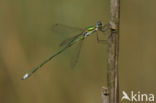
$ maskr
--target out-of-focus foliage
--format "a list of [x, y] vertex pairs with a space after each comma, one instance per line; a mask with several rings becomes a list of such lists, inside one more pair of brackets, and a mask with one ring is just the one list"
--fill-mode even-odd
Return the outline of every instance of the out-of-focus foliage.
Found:
[[[24, 74], [35, 66], [39, 64], [48, 57], [55, 53], [58, 48], [59, 43], [66, 38], [76, 35], [78, 31], [68, 33], [61, 30], [59, 33], [53, 32], [53, 24], [59, 23], [81, 28], [86, 26], [95, 24], [99, 20], [106, 24], [109, 20], [109, 0], [60, 0], [12, 0], [1, 0], [0, 3], [0, 103], [35, 103], [33, 102], [42, 103], [52, 102], [59, 103], [100, 103], [101, 99], [100, 90], [102, 86], [106, 86], [106, 74], [107, 46], [99, 44], [96, 41], [95, 34], [86, 39], [82, 48], [77, 66], [73, 69], [70, 68], [70, 62], [77, 47], [72, 47], [60, 55], [43, 67], [30, 78], [22, 82], [21, 78]], [[156, 93], [155, 85], [156, 77], [155, 75], [156, 71], [156, 58], [155, 37], [156, 39], [155, 22], [156, 14], [154, 13], [155, 7], [155, 1], [139, 0], [121, 0], [121, 17], [120, 40], [119, 74], [120, 80], [120, 91], [124, 90], [129, 91], [133, 90], [148, 93]]]

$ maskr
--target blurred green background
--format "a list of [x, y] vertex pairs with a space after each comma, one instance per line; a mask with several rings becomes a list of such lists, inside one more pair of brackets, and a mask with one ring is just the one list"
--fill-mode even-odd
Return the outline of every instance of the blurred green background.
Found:
[[[57, 23], [65, 24], [74, 27], [83, 28], [89, 25], [94, 25], [99, 20], [106, 24], [109, 20], [109, 0], [42, 0], [1, 0], [0, 3], [0, 103], [47, 103], [51, 102], [60, 103], [101, 103], [101, 87], [106, 85], [106, 76], [107, 46], [98, 44], [96, 43], [95, 34], [86, 39], [82, 48], [78, 63], [74, 69], [70, 69], [70, 63], [76, 49], [76, 47], [72, 47], [70, 48], [43, 67], [30, 78], [24, 81], [20, 80], [24, 74], [35, 66], [39, 64], [48, 57], [55, 53], [59, 46], [58, 46], [61, 41], [69, 37], [76, 35], [79, 31], [65, 32], [56, 28], [60, 32], [53, 32], [53, 25]], [[156, 15], [153, 11], [156, 9], [154, 0], [121, 0], [121, 15], [120, 38], [119, 72], [120, 86], [120, 94], [122, 97], [122, 89], [129, 93], [131, 91], [139, 91], [142, 93], [151, 93], [156, 94], [156, 75], [155, 77], [156, 69], [156, 50], [155, 46], [156, 42], [156, 33], [155, 29], [156, 25], [155, 19]]]

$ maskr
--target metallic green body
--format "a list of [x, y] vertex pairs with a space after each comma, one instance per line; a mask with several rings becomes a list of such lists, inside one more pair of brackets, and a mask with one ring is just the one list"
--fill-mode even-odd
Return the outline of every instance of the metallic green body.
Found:
[[98, 28], [102, 26], [101, 21], [99, 25], [98, 23], [100, 22], [97, 22], [97, 24], [93, 26], [89, 26], [85, 29], [82, 31], [84, 32], [82, 32], [74, 37], [75, 38], [71, 38], [73, 39], [71, 40], [61, 48], [53, 55], [44, 61], [39, 65], [34, 68], [27, 73], [26, 73], [22, 79], [23, 80], [29, 77], [30, 76], [45, 64], [55, 57], [56, 56], [63, 52], [64, 50], [73, 45], [81, 40], [82, 40], [88, 36], [92, 34], [96, 31], [98, 30]]
[[89, 31], [95, 30], [96, 26], [90, 26], [86, 29]]

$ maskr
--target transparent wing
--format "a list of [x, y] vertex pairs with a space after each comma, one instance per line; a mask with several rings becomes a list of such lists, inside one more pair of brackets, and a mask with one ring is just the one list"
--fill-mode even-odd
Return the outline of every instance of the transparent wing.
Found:
[[70, 34], [76, 31], [82, 31], [83, 29], [75, 27], [69, 26], [70, 25], [60, 24], [56, 24], [52, 26], [51, 29], [53, 32], [60, 34]]
[[71, 68], [74, 68], [76, 65], [79, 59], [79, 57], [82, 46], [84, 40], [83, 39], [78, 42], [80, 43], [78, 43], [76, 48], [75, 51], [74, 55], [72, 56], [71, 63]]
[[60, 47], [65, 45], [74, 40], [81, 35], [83, 34], [81, 33], [73, 37], [66, 39], [61, 42], [59, 46], [60, 46]]

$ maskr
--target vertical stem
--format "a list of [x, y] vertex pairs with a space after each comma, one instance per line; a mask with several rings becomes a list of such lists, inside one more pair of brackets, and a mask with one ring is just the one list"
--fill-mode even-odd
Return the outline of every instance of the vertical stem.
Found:
[[118, 81], [119, 83], [118, 78], [118, 63], [119, 47], [119, 30], [120, 14], [120, 0], [109, 0], [111, 1], [110, 6], [111, 4], [110, 8], [111, 6], [110, 14], [111, 12], [110, 17], [111, 17], [110, 22], [110, 27], [111, 31], [110, 35], [108, 39], [108, 60], [107, 77], [107, 83], [109, 91], [109, 103], [119, 103], [119, 86]]
[[102, 87], [101, 90], [102, 102], [103, 103], [109, 103], [109, 97], [108, 88], [104, 87]]

